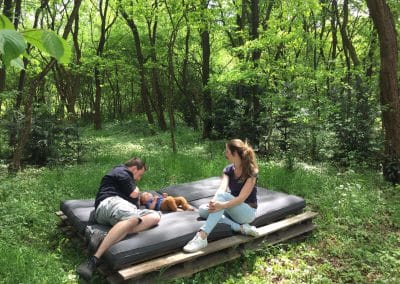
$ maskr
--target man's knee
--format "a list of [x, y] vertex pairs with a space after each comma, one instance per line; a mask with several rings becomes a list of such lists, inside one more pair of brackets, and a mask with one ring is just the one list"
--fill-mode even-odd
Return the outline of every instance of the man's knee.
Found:
[[126, 220], [128, 222], [131, 229], [135, 227], [141, 223], [142, 222], [141, 218], [137, 217], [133, 217]]
[[145, 223], [149, 225], [147, 226], [153, 226], [158, 224], [161, 218], [160, 212], [155, 212], [146, 215], [142, 217], [141, 218], [147, 222]]

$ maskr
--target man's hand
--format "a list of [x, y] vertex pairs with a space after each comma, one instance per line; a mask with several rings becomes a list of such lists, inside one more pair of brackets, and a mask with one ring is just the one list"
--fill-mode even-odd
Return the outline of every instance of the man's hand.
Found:
[[130, 195], [131, 198], [137, 198], [139, 195], [139, 191], [140, 193], [139, 187], [136, 186], [134, 190]]

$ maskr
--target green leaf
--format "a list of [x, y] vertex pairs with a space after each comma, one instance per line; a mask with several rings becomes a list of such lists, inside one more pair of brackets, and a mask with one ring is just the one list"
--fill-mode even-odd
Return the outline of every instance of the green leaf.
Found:
[[11, 66], [19, 70], [21, 70], [25, 69], [23, 60], [22, 59], [18, 57], [19, 58], [16, 58], [12, 60], [11, 59], [10, 66]]
[[26, 40], [31, 44], [40, 50], [46, 52], [51, 56], [55, 57], [60, 63], [67, 64], [69, 63], [71, 56], [71, 50], [67, 42], [62, 38], [52, 31], [38, 30], [28, 30], [22, 32]]
[[15, 30], [13, 25], [9, 19], [5, 16], [4, 15], [0, 15], [0, 30], [6, 29], [9, 30]]
[[20, 33], [14, 30], [6, 29], [2, 29], [0, 32], [0, 53], [2, 57], [3, 62], [6, 67], [10, 65], [10, 61], [14, 59], [23, 54], [27, 46], [23, 37]]

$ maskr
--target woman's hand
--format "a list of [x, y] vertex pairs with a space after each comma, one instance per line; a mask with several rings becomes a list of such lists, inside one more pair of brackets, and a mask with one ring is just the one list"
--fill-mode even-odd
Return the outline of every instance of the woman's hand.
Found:
[[225, 208], [224, 205], [226, 203], [222, 202], [216, 201], [215, 200], [211, 200], [209, 203], [208, 213], [209, 212], [211, 213], [219, 211]]

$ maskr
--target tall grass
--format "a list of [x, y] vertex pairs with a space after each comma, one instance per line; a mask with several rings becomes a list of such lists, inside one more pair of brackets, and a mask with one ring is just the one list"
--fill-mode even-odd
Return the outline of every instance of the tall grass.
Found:
[[[151, 136], [149, 131], [140, 122], [132, 120], [124, 123], [106, 124], [104, 130], [96, 132], [90, 129], [82, 129], [83, 136], [91, 147], [85, 156], [85, 163], [81, 165], [36, 169], [31, 168], [13, 177], [6, 176], [2, 170], [0, 179], [0, 283], [78, 283], [75, 274], [75, 268], [85, 257], [81, 245], [68, 237], [58, 228], [58, 219], [55, 215], [61, 200], [70, 199], [93, 198], [96, 194], [101, 177], [112, 167], [136, 155], [145, 159], [150, 168], [139, 184], [142, 190], [157, 189], [173, 184], [187, 182], [221, 174], [226, 162], [223, 156], [224, 141], [203, 141], [198, 133], [179, 127], [176, 134], [178, 153], [174, 155], [171, 150], [169, 133], [161, 133]], [[260, 159], [260, 185], [271, 189], [305, 197], [308, 209], [319, 212], [316, 222], [319, 228], [303, 241], [263, 247], [256, 251], [250, 251], [243, 257], [207, 270], [187, 279], [177, 279], [175, 283], [378, 283], [395, 283], [400, 281], [400, 235], [399, 231], [400, 217], [400, 190], [392, 187], [383, 182], [379, 173], [370, 172], [362, 173], [348, 172], [339, 174], [331, 169], [298, 165], [292, 172], [277, 163]], [[92, 283], [101, 283], [105, 280], [97, 274]]]

